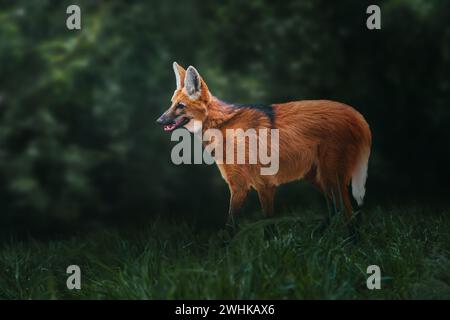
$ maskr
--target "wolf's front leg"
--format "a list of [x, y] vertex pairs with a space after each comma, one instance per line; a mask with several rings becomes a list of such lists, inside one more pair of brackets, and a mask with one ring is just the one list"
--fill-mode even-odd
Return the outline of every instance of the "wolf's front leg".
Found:
[[244, 192], [245, 189], [238, 190], [234, 191], [230, 188], [231, 195], [230, 196], [230, 200], [228, 216], [223, 233], [221, 232], [225, 245], [229, 244], [231, 240], [237, 232], [237, 228], [238, 224], [237, 222], [237, 218], [247, 195], [247, 191]]
[[231, 188], [230, 186], [230, 200], [228, 216], [227, 223], [227, 229], [231, 228], [234, 232], [237, 226], [237, 217], [238, 217], [243, 205], [248, 193], [248, 188], [242, 187], [237, 187]]
[[229, 206], [228, 219], [233, 219], [238, 216], [239, 213], [246, 198], [248, 191], [248, 190], [240, 189], [242, 190], [234, 190], [236, 191], [231, 190], [230, 202]]
[[276, 187], [271, 185], [265, 185], [261, 187], [256, 188], [258, 189], [257, 190], [261, 206], [263, 212], [266, 217], [272, 217], [274, 213], [274, 199]]

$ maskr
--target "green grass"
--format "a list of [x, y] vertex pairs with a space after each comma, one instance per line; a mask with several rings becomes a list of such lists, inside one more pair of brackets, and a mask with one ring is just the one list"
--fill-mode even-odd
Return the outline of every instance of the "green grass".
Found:
[[[238, 234], [225, 246], [220, 232], [195, 228], [187, 224], [159, 220], [138, 229], [114, 229], [94, 232], [66, 240], [45, 242], [41, 241], [11, 242], [0, 247], [0, 299], [253, 299], [379, 299], [450, 298], [450, 212], [421, 209], [375, 208], [366, 214], [361, 227], [361, 239], [357, 244], [349, 242], [340, 217], [336, 218], [326, 233], [320, 236], [312, 234], [321, 217], [312, 210], [287, 214], [271, 221], [246, 220], [241, 222]], [[71, 290], [66, 289], [66, 267], [72, 264], [80, 265], [82, 272], [82, 290]], [[375, 264], [381, 267], [382, 274], [382, 290], [368, 290], [366, 286], [366, 267]], [[268, 240], [262, 235], [266, 223], [273, 223], [277, 232]]]

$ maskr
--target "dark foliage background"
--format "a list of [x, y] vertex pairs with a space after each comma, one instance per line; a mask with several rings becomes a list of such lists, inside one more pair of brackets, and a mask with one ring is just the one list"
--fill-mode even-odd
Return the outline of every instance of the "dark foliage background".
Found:
[[[396, 202], [435, 204], [446, 204], [449, 191], [450, 83], [450, 2], [444, 0], [376, 1], [382, 10], [382, 30], [372, 32], [365, 27], [368, 1], [231, 1], [218, 3], [214, 1], [41, 1], [0, 1], [0, 225], [7, 230], [44, 230], [128, 222], [136, 223], [157, 214], [210, 222], [224, 218], [228, 201], [228, 189], [214, 166], [175, 166], [170, 162], [171, 139], [155, 123], [155, 119], [167, 107], [175, 85], [171, 64], [174, 59], [184, 66], [195, 65], [207, 81], [212, 92], [227, 101], [268, 103], [302, 99], [335, 99], [352, 105], [366, 117], [373, 131], [373, 151], [369, 171], [367, 202], [373, 205]], [[311, 202], [311, 196], [322, 199], [300, 182], [281, 189], [277, 204], [280, 209]], [[78, 3], [82, 10], [82, 31], [68, 31], [65, 25], [67, 5]]]

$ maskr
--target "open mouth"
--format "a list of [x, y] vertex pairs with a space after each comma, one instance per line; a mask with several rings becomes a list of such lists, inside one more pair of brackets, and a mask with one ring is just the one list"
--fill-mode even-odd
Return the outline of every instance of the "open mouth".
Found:
[[169, 124], [163, 126], [164, 131], [169, 132], [170, 132], [188, 123], [190, 119], [189, 119], [185, 117], [182, 117]]

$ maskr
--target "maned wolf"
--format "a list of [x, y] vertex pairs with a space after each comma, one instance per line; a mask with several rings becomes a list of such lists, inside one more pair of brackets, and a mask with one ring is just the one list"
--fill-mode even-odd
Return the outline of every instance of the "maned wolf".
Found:
[[[227, 129], [278, 129], [279, 137], [278, 145], [279, 169], [275, 175], [262, 175], [260, 171], [261, 163], [251, 164], [217, 163], [220, 171], [230, 190], [231, 195], [229, 210], [229, 218], [233, 217], [242, 205], [251, 187], [257, 191], [263, 212], [269, 216], [273, 214], [274, 194], [277, 186], [295, 180], [304, 179], [310, 182], [330, 199], [342, 200], [348, 219], [352, 217], [353, 211], [348, 192], [348, 187], [351, 181], [353, 197], [360, 206], [363, 202], [371, 144], [371, 133], [367, 123], [361, 114], [351, 107], [342, 103], [325, 100], [299, 101], [268, 105], [238, 105], [226, 103], [213, 96], [204, 81], [195, 68], [191, 66], [186, 70], [174, 61], [173, 65], [177, 87], [171, 99], [172, 103], [169, 109], [160, 116], [156, 123], [164, 126], [164, 130], [169, 132], [182, 127], [194, 133], [196, 129], [195, 122], [200, 122], [202, 131], [213, 128], [222, 131], [225, 138]], [[206, 141], [206, 145], [214, 141]]]

